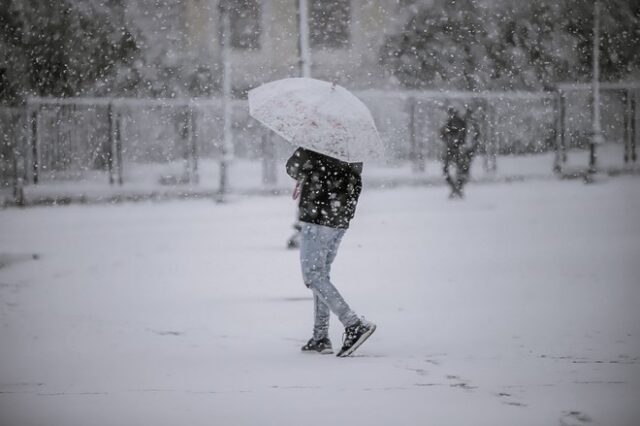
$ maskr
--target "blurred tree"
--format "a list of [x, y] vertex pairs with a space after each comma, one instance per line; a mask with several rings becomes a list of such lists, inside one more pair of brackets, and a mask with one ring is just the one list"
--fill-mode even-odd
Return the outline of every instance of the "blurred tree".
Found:
[[[594, 0], [568, 0], [564, 2], [549, 0], [533, 0], [526, 2], [511, 0], [469, 0], [465, 1], [445, 0], [403, 0], [403, 8], [409, 12], [406, 22], [397, 33], [388, 36], [380, 52], [380, 62], [406, 87], [433, 87], [471, 90], [482, 89], [528, 89], [532, 90], [549, 89], [557, 82], [587, 80], [591, 75]], [[604, 80], [620, 79], [640, 69], [640, 0], [603, 0], [603, 15], [601, 72]]]
[[563, 29], [566, 24], [564, 20], [559, 18], [565, 12], [561, 4], [546, 0], [532, 0], [526, 3], [516, 3], [512, 1], [505, 1], [498, 4], [499, 8], [492, 13], [492, 35], [488, 45], [488, 50], [492, 64], [491, 88], [504, 90], [517, 89], [539, 90], [552, 88], [555, 82], [570, 79], [576, 60], [576, 41]]
[[2, 102], [19, 103], [28, 95], [65, 97], [119, 91], [117, 76], [119, 68], [130, 66], [136, 54], [137, 47], [132, 35], [124, 25], [124, 9], [123, 0], [105, 0], [98, 2], [87, 0], [0, 0], [0, 44], [7, 53], [0, 58], [0, 69], [4, 69], [4, 82], [0, 96]]
[[474, 0], [438, 0], [430, 4], [412, 4], [406, 7], [413, 11], [401, 31], [388, 37], [381, 49], [380, 63], [389, 68], [402, 85], [413, 88], [436, 86], [464, 90], [476, 90], [484, 88], [491, 71], [487, 51], [487, 32], [480, 12]]
[[[637, 73], [640, 68], [640, 0], [601, 0], [601, 33], [600, 56], [600, 73], [602, 80], [608, 81], [622, 79], [633, 72]], [[593, 36], [593, 8], [594, 0], [566, 0], [563, 4], [562, 16], [566, 17], [564, 24], [564, 30], [576, 40], [576, 54], [575, 79], [590, 79], [592, 74]]]

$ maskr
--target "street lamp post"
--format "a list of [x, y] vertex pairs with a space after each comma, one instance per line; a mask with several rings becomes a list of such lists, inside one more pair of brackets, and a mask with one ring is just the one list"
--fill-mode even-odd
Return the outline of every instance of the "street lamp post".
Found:
[[308, 0], [298, 0], [298, 19], [299, 37], [298, 41], [299, 57], [300, 71], [301, 77], [311, 77], [311, 58], [309, 40], [309, 19]]
[[228, 179], [228, 168], [230, 160], [232, 156], [233, 147], [231, 121], [232, 117], [231, 104], [231, 65], [230, 44], [231, 32], [229, 12], [229, 1], [225, 0], [220, 0], [219, 8], [221, 15], [222, 27], [221, 53], [223, 69], [222, 83], [223, 101], [223, 139], [221, 147], [220, 174], [217, 201], [222, 202], [227, 191]]
[[601, 126], [600, 101], [599, 73], [600, 38], [600, 0], [594, 0], [594, 22], [593, 45], [593, 57], [592, 99], [593, 104], [592, 108], [593, 114], [593, 133], [590, 144], [589, 173], [595, 173], [596, 169], [596, 146], [603, 143], [603, 138]]

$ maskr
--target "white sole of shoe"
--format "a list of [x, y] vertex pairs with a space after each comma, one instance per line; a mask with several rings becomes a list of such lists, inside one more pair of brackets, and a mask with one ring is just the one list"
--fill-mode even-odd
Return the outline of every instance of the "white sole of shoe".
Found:
[[323, 349], [322, 351], [310, 350], [301, 350], [302, 353], [319, 354], [324, 354], [322, 355], [328, 354], [332, 354], [334, 353], [333, 349]]
[[350, 355], [370, 337], [376, 329], [376, 325], [375, 324], [371, 324], [372, 326], [370, 330], [365, 333], [346, 351], [337, 355], [339, 357], [346, 357]]

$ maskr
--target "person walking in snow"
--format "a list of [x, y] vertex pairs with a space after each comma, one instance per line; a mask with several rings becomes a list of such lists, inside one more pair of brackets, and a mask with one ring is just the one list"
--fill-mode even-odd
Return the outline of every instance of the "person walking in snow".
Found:
[[354, 216], [362, 185], [361, 179], [362, 163], [349, 163], [303, 148], [298, 148], [286, 163], [286, 172], [297, 182], [294, 199], [299, 196], [299, 208], [298, 217], [301, 225], [300, 244], [300, 259], [303, 279], [306, 286], [313, 292], [314, 308], [314, 318], [313, 337], [300, 349], [305, 352], [333, 353], [332, 345], [328, 335], [329, 328], [330, 312], [334, 313], [345, 327], [343, 346], [336, 356], [343, 357], [351, 354], [376, 330], [376, 325], [357, 316], [332, 283], [330, 277], [331, 266], [336, 256], [340, 242]]
[[[465, 146], [467, 131], [467, 124], [464, 119], [460, 116], [455, 108], [449, 106], [447, 123], [441, 129], [441, 136], [443, 140], [445, 149], [443, 155], [443, 173], [447, 182], [451, 188], [450, 198], [463, 198], [463, 188], [469, 178], [471, 164], [477, 145], [476, 141], [469, 147]], [[455, 166], [455, 177], [451, 171], [451, 166]]]

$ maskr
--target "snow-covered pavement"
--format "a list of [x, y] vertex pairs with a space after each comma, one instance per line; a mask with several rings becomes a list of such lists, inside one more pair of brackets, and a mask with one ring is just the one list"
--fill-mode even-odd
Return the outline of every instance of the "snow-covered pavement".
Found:
[[[470, 185], [466, 201], [448, 201], [445, 187], [415, 187], [364, 191], [352, 229], [347, 233], [333, 269], [333, 280], [358, 313], [379, 324], [375, 335], [350, 358], [303, 354], [298, 350], [311, 333], [312, 301], [301, 280], [296, 252], [284, 249], [296, 209], [289, 197], [238, 197], [221, 206], [208, 200], [0, 210], [0, 426], [171, 425], [493, 425], [571, 425], [636, 426], [640, 420], [640, 178], [619, 177], [587, 186], [578, 181], [534, 181], [510, 184]], [[342, 329], [334, 317], [330, 333], [335, 347], [340, 345]]]

